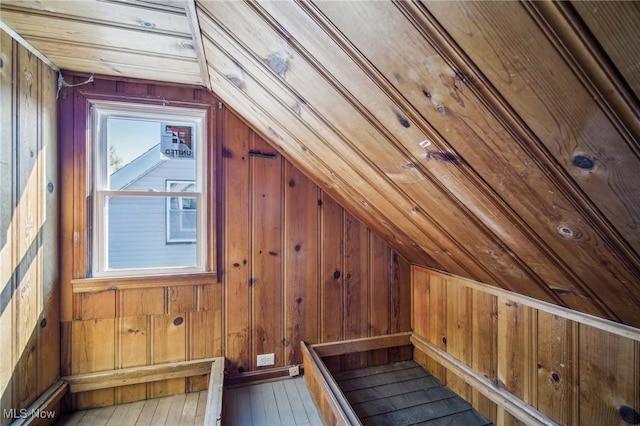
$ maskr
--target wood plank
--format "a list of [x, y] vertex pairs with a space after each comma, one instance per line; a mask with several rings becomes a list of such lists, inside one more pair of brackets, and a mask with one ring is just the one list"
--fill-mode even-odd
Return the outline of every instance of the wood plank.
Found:
[[284, 166], [284, 241], [284, 322], [286, 343], [284, 365], [301, 364], [300, 342], [304, 339], [308, 343], [315, 343], [319, 341], [318, 276], [319, 224], [318, 187], [289, 162], [285, 161]]
[[283, 381], [279, 381], [272, 384], [273, 391], [275, 395], [275, 402], [280, 416], [280, 420], [283, 424], [287, 424], [291, 425], [295, 424], [295, 420], [293, 410], [290, 402], [287, 396], [286, 390]]
[[451, 415], [469, 409], [470, 405], [465, 401], [460, 398], [453, 397], [433, 402], [429, 404], [410, 407], [362, 419], [364, 425], [410, 425], [425, 421], [434, 417], [442, 417]]
[[[369, 281], [368, 285], [369, 301], [369, 336], [385, 335], [390, 333], [391, 288], [390, 269], [390, 250], [385, 241], [370, 231], [369, 232]], [[386, 349], [373, 351], [368, 354], [368, 364], [385, 364], [389, 362], [389, 354]]]
[[205, 414], [205, 424], [210, 425], [217, 425], [221, 424], [222, 416], [222, 411], [224, 371], [224, 358], [218, 357], [212, 363], [209, 383], [207, 400]]
[[462, 277], [420, 266], [414, 264], [412, 272], [421, 271], [425, 271], [427, 275], [439, 277], [443, 279], [453, 279], [457, 282], [465, 286], [473, 289], [477, 289], [484, 293], [499, 297], [503, 297], [520, 304], [570, 320], [623, 337], [638, 341], [640, 341], [640, 329], [623, 324], [614, 322], [598, 317], [562, 307], [516, 293], [485, 284]]
[[[273, 116], [277, 114], [291, 115], [291, 105], [296, 103], [296, 97], [287, 92], [282, 99], [274, 99], [275, 92], [286, 92], [281, 81], [274, 77], [269, 82], [270, 92], [262, 91], [262, 83], [246, 85], [246, 89], [252, 98], [263, 100], [260, 108], [250, 107], [244, 100], [244, 95], [238, 100], [238, 88], [225, 77], [237, 73], [237, 64], [227, 55], [234, 54], [238, 47], [232, 44], [227, 46], [228, 36], [220, 31], [211, 17], [220, 15], [221, 9], [217, 7], [214, 13], [209, 12], [201, 14], [201, 26], [208, 36], [205, 45], [208, 57], [215, 60], [209, 63], [212, 77], [216, 84], [220, 93], [226, 95], [226, 99], [232, 103], [233, 108], [249, 117], [254, 117], [254, 127], [265, 134], [290, 135], [295, 142], [289, 143], [288, 138], [283, 138], [281, 147], [297, 165], [307, 164], [306, 170], [316, 170], [323, 175], [316, 178], [330, 181], [339, 180], [340, 186], [332, 186], [332, 195], [355, 210], [359, 207], [353, 200], [361, 200], [370, 197], [375, 200], [380, 193], [384, 193], [388, 183], [377, 182], [375, 188], [359, 174], [354, 174], [352, 166], [343, 160], [344, 148], [326, 147], [329, 151], [340, 152], [340, 155], [333, 158], [330, 165], [318, 158], [316, 150], [310, 152], [308, 146], [326, 146], [326, 140], [320, 139], [317, 133], [309, 134], [308, 127], [299, 121], [297, 117], [284, 128], [280, 124], [281, 120]], [[392, 212], [398, 212], [400, 216], [382, 224], [373, 217], [381, 206], [372, 207], [361, 212], [372, 227], [376, 228], [381, 235], [387, 235], [392, 238], [393, 233], [402, 232], [392, 223], [400, 223], [404, 220], [414, 221], [405, 213], [400, 213], [398, 206], [378, 197], [377, 204], [383, 203]], [[262, 74], [263, 59], [251, 58], [251, 63], [242, 63], [243, 69], [249, 71], [242, 76], [251, 80], [255, 69], [256, 75]], [[427, 264], [434, 264], [427, 254], [419, 247], [405, 245], [402, 238], [397, 238], [398, 245], [424, 259]], [[428, 239], [423, 235], [416, 239], [429, 246]], [[214, 40], [225, 45], [222, 49], [207, 40]], [[416, 226], [413, 232], [420, 232], [420, 226]], [[353, 182], [358, 182], [358, 187], [354, 189]], [[407, 212], [412, 208], [407, 206]], [[366, 195], [362, 196], [365, 189]], [[237, 54], [242, 57], [242, 53]]]
[[[196, 59], [195, 51], [182, 48], [180, 43], [190, 38], [188, 30], [185, 34], [149, 33], [142, 28], [136, 29], [113, 27], [105, 27], [101, 33], [94, 32], [90, 23], [79, 21], [70, 21], [54, 17], [50, 18], [32, 14], [28, 14], [18, 11], [3, 9], [3, 19], [24, 37], [32, 40], [32, 44], [38, 49], [37, 39], [54, 39], [63, 42], [78, 42], [76, 34], [86, 34], [82, 41], [86, 44], [92, 44], [100, 46], [108, 46], [114, 49], [134, 51], [142, 53], [141, 58], [149, 54], [164, 55], [189, 59]], [[45, 26], [49, 31], [44, 31]]]
[[251, 386], [257, 391], [264, 406], [265, 420], [265, 425], [287, 424], [287, 419], [290, 425], [293, 421], [286, 418], [290, 411], [289, 407], [282, 403], [278, 404], [276, 394], [280, 395], [284, 395], [284, 389], [280, 389], [280, 386], [276, 387], [276, 385], [282, 385], [281, 381], [277, 382], [259, 384]]
[[42, 10], [42, 6], [34, 1], [22, 1], [8, 0], [3, 3], [3, 7], [24, 11], [29, 9], [45, 16], [54, 15], [63, 15], [84, 18], [91, 21], [120, 26], [128, 26], [132, 28], [140, 28], [142, 24], [138, 16], [144, 16], [145, 20], [153, 24], [154, 31], [174, 33], [190, 34], [189, 27], [186, 16], [174, 11], [169, 12], [161, 9], [152, 7], [151, 4], [121, 3], [110, 2], [104, 5], [98, 2], [92, 2], [92, 7], [82, 8], [76, 1], [47, 3], [46, 10]]
[[37, 353], [37, 394], [40, 395], [54, 383], [60, 375], [60, 309], [59, 270], [59, 199], [56, 187], [58, 180], [58, 118], [56, 92], [57, 88], [56, 72], [47, 66], [40, 66], [38, 79], [40, 83], [39, 103], [40, 107], [39, 131], [42, 142], [41, 156], [45, 159], [41, 164], [41, 192], [48, 194], [42, 197], [41, 217], [40, 221], [41, 225], [42, 243], [41, 247], [42, 259], [41, 272], [42, 276], [41, 303], [37, 342], [39, 349]]
[[572, 417], [577, 410], [577, 401], [579, 385], [574, 383], [575, 369], [579, 368], [577, 362], [577, 354], [573, 354], [574, 346], [574, 327], [571, 321], [543, 312], [538, 312], [538, 321], [537, 370], [538, 375], [537, 388], [537, 408], [562, 424], [574, 424], [579, 423], [579, 419]]
[[39, 122], [38, 92], [39, 88], [38, 70], [40, 61], [23, 48], [17, 50], [16, 63], [17, 67], [15, 77], [18, 114], [16, 118], [16, 127], [17, 149], [14, 168], [17, 205], [12, 216], [16, 224], [13, 252], [16, 273], [15, 290], [12, 294], [15, 298], [14, 347], [13, 359], [17, 362], [13, 367], [13, 407], [26, 407], [37, 397], [37, 355], [33, 348], [37, 348], [37, 336], [35, 332], [41, 308], [39, 301], [42, 283], [41, 268], [42, 259], [41, 248], [42, 241], [41, 194], [44, 190], [42, 186], [41, 164], [44, 160], [42, 154], [41, 138], [38, 132], [38, 126], [32, 124]]
[[[412, 330], [412, 309], [407, 309], [406, 306], [412, 306], [412, 294], [411, 265], [406, 259], [393, 250], [391, 254], [390, 265], [391, 292], [390, 297], [391, 308], [390, 315], [390, 332], [395, 333]], [[389, 350], [390, 356], [390, 361], [399, 361], [412, 359], [413, 355], [411, 345]]]
[[[344, 312], [343, 324], [345, 340], [363, 337], [368, 335], [369, 306], [362, 301], [367, 300], [369, 275], [368, 264], [368, 255], [369, 237], [366, 227], [348, 212], [344, 211], [343, 239], [344, 243], [344, 271], [345, 275], [344, 284], [343, 308]], [[358, 353], [351, 354], [347, 353], [342, 358], [343, 369], [366, 367], [366, 355]]]
[[[4, 230], [0, 236], [0, 281], [2, 285], [2, 296], [0, 308], [0, 333], [4, 336], [10, 336], [8, 341], [0, 349], [0, 354], [4, 362], [0, 362], [0, 387], [5, 390], [0, 397], [1, 407], [13, 407], [13, 388], [10, 382], [13, 374], [13, 368], [16, 362], [14, 348], [15, 334], [15, 300], [13, 296], [15, 290], [16, 276], [15, 272], [16, 266], [14, 255], [15, 223], [12, 219], [14, 214], [17, 196], [15, 191], [14, 176], [15, 156], [17, 140], [14, 136], [14, 122], [16, 115], [14, 77], [14, 48], [18, 47], [4, 30], [0, 30], [0, 58], [3, 62], [3, 67], [0, 67], [0, 108], [6, 113], [0, 114], [0, 126], [11, 135], [4, 143], [0, 144], [0, 156], [7, 162], [0, 167], [0, 198], [5, 201], [0, 206], [0, 229]], [[0, 424], [4, 426], [10, 423], [10, 419], [1, 419]]]
[[337, 386], [331, 377], [331, 375], [320, 358], [315, 352], [310, 351], [303, 341], [301, 344], [302, 348], [303, 360], [305, 367], [304, 379], [317, 406], [324, 421], [336, 425], [356, 425], [360, 423], [357, 417]]
[[309, 424], [310, 422], [308, 417], [297, 387], [294, 380], [284, 380], [283, 383], [287, 397], [292, 408], [294, 419], [297, 425]]
[[[498, 314], [496, 297], [476, 289], [470, 289], [472, 293], [472, 361], [470, 365], [473, 369], [486, 377], [492, 382], [497, 383], [497, 328]], [[496, 422], [496, 404], [474, 388], [472, 389], [470, 401], [475, 409], [492, 422]]]
[[[425, 339], [414, 334], [411, 339], [416, 349], [425, 353], [436, 361], [441, 364], [449, 370], [457, 372], [461, 378], [494, 402], [498, 404], [505, 411], [531, 425], [559, 425], [555, 421], [532, 407], [502, 387], [495, 384], [489, 380], [484, 376], [479, 374], [444, 351]], [[498, 424], [500, 421], [500, 410], [498, 410]]]
[[238, 404], [238, 398], [239, 388], [234, 388], [226, 390], [224, 397], [224, 419], [225, 425], [234, 426], [238, 426], [238, 417], [239, 413]]
[[134, 367], [72, 375], [73, 376], [64, 376], [63, 380], [69, 383], [69, 391], [73, 393], [78, 392], [83, 392], [88, 390], [101, 389], [118, 386], [156, 381], [188, 376], [205, 374], [211, 371], [211, 363], [215, 360], [211, 357], [210, 359], [187, 361], [176, 361], [163, 364], [158, 364], [139, 367]]
[[179, 425], [180, 421], [184, 408], [184, 404], [186, 399], [186, 393], [182, 393], [171, 396], [168, 398], [171, 402], [169, 410], [165, 423], [167, 425]]
[[[383, 373], [412, 369], [419, 366], [413, 361], [404, 361], [402, 362], [398, 362], [379, 365], [375, 365], [358, 369], [348, 370], [333, 373], [332, 375], [337, 382], [340, 382], [344, 380], [353, 379], [363, 377], [372, 376]], [[312, 348], [316, 348], [312, 346]]]
[[[160, 277], [156, 275], [132, 277], [115, 277], [93, 278], [78, 278], [71, 280], [74, 293], [96, 292], [110, 290], [123, 290], [144, 289], [164, 287], [173, 286], [191, 286], [216, 281], [217, 277], [216, 272], [203, 272], [191, 274], [167, 275]], [[131, 290], [130, 294], [135, 294]]]
[[148, 399], [144, 401], [144, 405], [138, 417], [137, 423], [141, 425], [151, 425], [152, 420], [160, 401], [160, 398], [156, 398], [154, 399]]
[[101, 426], [102, 425], [106, 425], [109, 419], [112, 415], [116, 408], [115, 404], [109, 406], [88, 410], [82, 420], [82, 424]]
[[302, 377], [298, 377], [292, 380], [295, 384], [299, 394], [309, 422], [310, 426], [319, 426], [323, 424], [321, 419], [320, 419], [318, 410], [313, 401], [310, 393]]
[[195, 305], [195, 290], [194, 286], [178, 287], [171, 286], [166, 288], [167, 295], [166, 296], [167, 313], [181, 313], [194, 311]]
[[225, 357], [229, 373], [249, 371], [252, 365], [252, 350], [250, 334], [251, 318], [251, 301], [250, 278], [251, 258], [249, 248], [250, 233], [247, 200], [250, 200], [249, 191], [249, 128], [233, 114], [225, 109], [223, 113], [223, 148], [223, 164], [224, 184], [223, 188], [224, 222], [224, 241], [226, 254], [224, 266], [225, 294]]
[[[146, 316], [139, 316], [135, 317], [121, 317], [117, 319], [116, 332], [117, 352], [116, 369], [144, 366], [148, 364], [152, 354], [148, 353], [150, 336], [148, 326], [148, 321]], [[147, 391], [145, 383], [136, 385], [130, 385], [116, 390], [116, 403], [121, 403], [140, 400], [147, 398]]]
[[[249, 284], [252, 292], [252, 356], [251, 365], [255, 368], [257, 354], [275, 353], [275, 366], [284, 366], [283, 349], [283, 292], [281, 284], [283, 276], [282, 215], [283, 200], [282, 195], [282, 157], [277, 154], [275, 158], [265, 158], [258, 156], [250, 156], [252, 243], [251, 247], [252, 265], [252, 273]], [[272, 148], [262, 139], [256, 136], [251, 140], [251, 150], [258, 152], [272, 152]]]
[[79, 312], [74, 314], [74, 319], [79, 320], [86, 320], [98, 318], [114, 318], [116, 310], [116, 292], [112, 291], [104, 291], [102, 292], [82, 294], [75, 297], [80, 299], [79, 308]]
[[258, 389], [254, 386], [248, 386], [248, 395], [249, 399], [248, 403], [242, 404], [247, 406], [251, 413], [251, 425], [266, 426], [268, 425], [266, 418], [265, 404], [262, 395]]
[[155, 409], [151, 418], [150, 425], [156, 425], [165, 424], [171, 407], [171, 399], [167, 397], [163, 398], [158, 398], [158, 403]]
[[370, 376], [361, 377], [352, 379], [342, 380], [338, 383], [343, 392], [349, 392], [392, 383], [401, 380], [408, 380], [416, 377], [427, 376], [422, 367], [417, 365], [412, 368], [404, 369], [377, 374]]
[[196, 407], [195, 414], [194, 425], [199, 426], [205, 424], [204, 420], [206, 408], [206, 403], [208, 396], [208, 391], [201, 391], [197, 392], [198, 396], [197, 409]]
[[497, 372], [498, 384], [506, 389], [517, 397], [528, 403], [532, 403], [531, 399], [535, 383], [531, 383], [531, 371], [535, 371], [536, 363], [536, 357], [532, 343], [532, 324], [535, 319], [533, 309], [504, 298], [498, 297], [498, 357]]
[[[446, 311], [446, 331], [447, 341], [446, 346], [447, 350], [452, 356], [470, 366], [473, 361], [473, 339], [472, 304], [471, 291], [467, 288], [447, 282]], [[460, 396], [467, 401], [471, 401], [471, 388], [463, 381], [458, 378], [455, 374], [447, 372], [446, 377], [446, 385]]]
[[634, 17], [639, 15], [638, 5], [634, 2], [619, 2], [611, 3], [607, 2], [592, 4], [578, 2], [573, 6], [589, 29], [593, 34], [608, 56], [616, 64], [616, 68], [621, 72], [624, 78], [636, 95], [640, 95], [640, 72], [632, 63], [634, 55], [632, 46], [637, 45], [640, 41], [635, 26]]
[[580, 393], [579, 404], [580, 410], [579, 414], [581, 422], [588, 421], [597, 424], [625, 425], [619, 411], [621, 407], [629, 407], [638, 413], [640, 409], [640, 343], [582, 325], [579, 328], [579, 368], [580, 372], [579, 381]]
[[[425, 306], [427, 310], [428, 320], [426, 332], [429, 333], [425, 336], [429, 342], [446, 351], [447, 346], [446, 323], [446, 314], [447, 292], [446, 279], [436, 276], [430, 276], [428, 283], [428, 296]], [[446, 371], [444, 367], [428, 358], [425, 367], [442, 382], [446, 382]], [[414, 311], [421, 308], [415, 306]]]
[[129, 408], [125, 416], [120, 425], [125, 426], [135, 426], [141, 413], [143, 409], [145, 404], [145, 400], [141, 400], [133, 402], [129, 403]]
[[[584, 288], [594, 300], [611, 310], [625, 323], [636, 324], [635, 308], [638, 295], [622, 282], [635, 282], [638, 259], [626, 245], [638, 245], [637, 236], [626, 231], [633, 209], [616, 207], [634, 205], [631, 187], [636, 179], [629, 170], [638, 170], [636, 152], [597, 103], [597, 97], [587, 89], [589, 84], [577, 83], [575, 73], [541, 28], [520, 4], [512, 3], [503, 9], [495, 4], [476, 4], [470, 9], [459, 4], [437, 2], [427, 8], [449, 33], [450, 37], [500, 93], [502, 98], [528, 127], [521, 132], [533, 133], [537, 138], [533, 146], [541, 145], [547, 152], [535, 150], [552, 168], [553, 178], [567, 195], [563, 201], [556, 197], [531, 206], [528, 211], [513, 203], [514, 207], [526, 221], [531, 213], [540, 218], [542, 213], [533, 213], [542, 206], [557, 206], [554, 210], [563, 212], [556, 220], [573, 229], [574, 238], [564, 239], [552, 226], [535, 230], [538, 234], [584, 282]], [[581, 154], [613, 162], [616, 167], [602, 167], [594, 175], [571, 165], [573, 156]], [[483, 37], [474, 37], [463, 29], [476, 26], [483, 27]], [[608, 267], [595, 269], [590, 266], [608, 258]], [[571, 105], [581, 105], [579, 115], [565, 101], [571, 96]], [[549, 186], [545, 184], [538, 192], [544, 200]], [[525, 57], [537, 66], [528, 68], [521, 59]], [[611, 231], [617, 235], [633, 235], [632, 239], [613, 237]], [[557, 123], [563, 123], [563, 137], [559, 136]], [[607, 249], [604, 249], [603, 234], [609, 235]], [[587, 132], [589, 136], [583, 137], [585, 126], [596, 130]], [[614, 286], [601, 284], [611, 281], [621, 284]], [[581, 191], [589, 192], [589, 200], [581, 195]], [[579, 203], [573, 208], [569, 196]], [[463, 20], [451, 20], [453, 14]], [[504, 68], [494, 64], [508, 64]], [[531, 45], [530, 40], [541, 40]], [[583, 228], [580, 223], [591, 223]], [[623, 274], [629, 278], [620, 279]]]
[[[299, 8], [274, 3], [262, 5], [296, 41], [292, 55], [306, 60], [299, 74], [294, 70], [287, 74], [287, 82], [305, 99], [316, 99], [313, 112], [323, 117], [318, 120], [337, 124], [341, 134], [348, 135], [343, 145], [354, 146], [355, 150], [366, 153], [367, 166], [376, 167], [382, 176], [392, 177], [398, 199], [404, 195], [409, 203], [425, 201], [429, 213], [405, 219], [424, 221], [419, 227], [432, 230], [431, 237], [447, 248], [460, 263], [465, 254], [444, 236], [445, 230], [452, 223], [451, 216], [461, 220], [462, 215], [453, 214], [446, 220], [432, 220], [440, 206], [443, 212], [449, 213], [460, 207], [442, 194], [435, 206], [427, 204], [424, 193], [434, 197], [444, 189], [433, 183], [423, 170], [434, 168], [434, 164], [423, 161], [425, 151], [415, 142], [403, 147], [399, 140], [421, 141], [434, 139], [422, 129], [425, 120], [415, 111], [415, 120], [406, 120], [401, 112], [397, 112], [397, 105], [407, 105], [405, 95], [420, 93], [424, 105], [424, 96], [415, 84], [416, 78], [397, 78], [397, 83], [405, 80], [412, 85], [405, 94], [398, 93], [388, 82], [388, 75], [401, 75], [397, 65], [415, 57], [412, 53], [397, 56], [383, 73], [375, 69], [363, 52], [386, 57], [410, 44], [420, 38], [411, 36], [401, 42], [392, 42], [390, 37], [375, 37], [373, 28], [368, 24], [374, 21], [387, 23], [389, 29], [402, 28], [409, 34], [412, 30], [391, 4], [373, 7], [356, 5], [301, 4]], [[466, 265], [445, 266], [447, 270], [466, 270], [482, 281], [492, 282], [491, 273], [465, 259]], [[318, 87], [305, 87], [302, 76], [317, 73]], [[425, 65], [413, 62], [402, 67], [418, 74]], [[446, 259], [437, 251], [427, 250], [443, 264], [457, 263]], [[428, 47], [418, 46], [419, 51], [428, 56], [431, 62], [437, 55], [430, 55]], [[259, 52], [269, 48], [259, 41], [250, 45]], [[424, 79], [438, 79], [438, 72], [425, 73]], [[424, 213], [415, 206], [406, 205], [406, 211]], [[317, 25], [303, 25], [310, 16]], [[364, 133], [364, 128], [369, 135], [366, 139], [353, 133]], [[420, 240], [420, 244], [430, 247], [433, 242]], [[475, 238], [485, 239], [479, 233], [469, 232]], [[398, 45], [383, 46], [384, 41]], [[371, 201], [380, 202], [379, 197], [372, 197]], [[391, 149], [379, 150], [381, 144]], [[348, 125], [342, 117], [350, 117]], [[434, 176], [450, 172], [444, 170]], [[408, 157], [411, 167], [406, 167]], [[462, 189], [462, 184], [454, 187]]]
[[151, 288], [147, 289], [130, 289], [117, 291], [118, 315], [124, 317], [146, 315], [156, 315], [165, 313], [165, 293], [164, 288]]
[[[329, 342], [343, 340], [343, 320], [344, 314], [342, 301], [344, 273], [342, 237], [343, 233], [342, 210], [339, 204], [326, 193], [322, 191], [321, 196], [320, 224], [321, 228], [319, 237], [321, 248], [321, 258], [320, 319], [320, 342]], [[339, 368], [339, 358], [325, 361], [329, 367]]]
[[366, 337], [311, 345], [314, 351], [322, 358], [336, 355], [341, 355], [358, 352], [363, 352], [372, 350], [406, 345], [410, 336], [410, 332], [403, 332], [390, 335]]
[[418, 391], [427, 391], [432, 388], [441, 387], [445, 385], [433, 376], [430, 375], [414, 379], [405, 380], [400, 383], [396, 382], [374, 387], [347, 392], [345, 394], [350, 403], [354, 406], [359, 403], [385, 398], [392, 396], [400, 395], [404, 393]]
[[[68, 385], [65, 381], [57, 381], [43, 392], [31, 405], [25, 408], [27, 413], [39, 412], [46, 413], [56, 410], [54, 410], [59, 402], [66, 394], [68, 390]], [[40, 419], [27, 416], [23, 418], [18, 418], [10, 424], [15, 426], [19, 426], [35, 424]], [[4, 418], [9, 418], [5, 414]]]
[[445, 386], [440, 386], [424, 390], [408, 391], [399, 395], [394, 395], [353, 405], [354, 410], [361, 419], [401, 410], [421, 405], [425, 405], [457, 396], [452, 390]]

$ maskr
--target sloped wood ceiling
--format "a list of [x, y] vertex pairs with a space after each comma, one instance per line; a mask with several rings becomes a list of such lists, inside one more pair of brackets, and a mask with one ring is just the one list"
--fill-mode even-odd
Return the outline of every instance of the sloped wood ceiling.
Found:
[[[640, 327], [640, 129], [638, 93], [640, 89], [640, 2], [368, 2], [352, 1], [287, 2], [195, 1], [178, 2], [114, 1], [93, 3], [95, 9], [128, 7], [156, 11], [170, 9], [181, 29], [142, 28], [146, 18], [122, 12], [88, 14], [92, 6], [72, 9], [60, 6], [68, 1], [2, 1], [2, 19], [63, 69], [208, 85], [226, 104], [240, 113], [287, 157], [411, 261], [606, 318]], [[155, 42], [116, 45], [118, 39], [101, 36], [95, 29], [115, 26], [130, 43], [137, 38], [124, 35], [125, 29], [151, 37]], [[188, 27], [196, 31], [192, 53], [160, 50], [164, 37], [187, 38]], [[64, 33], [59, 20], [64, 20], [70, 40], [51, 40], [47, 35]], [[144, 55], [151, 55], [166, 72], [143, 70], [152, 62]], [[100, 60], [100, 50], [118, 53], [117, 59]], [[180, 73], [162, 59], [192, 68]], [[186, 79], [199, 67], [201, 81]]]

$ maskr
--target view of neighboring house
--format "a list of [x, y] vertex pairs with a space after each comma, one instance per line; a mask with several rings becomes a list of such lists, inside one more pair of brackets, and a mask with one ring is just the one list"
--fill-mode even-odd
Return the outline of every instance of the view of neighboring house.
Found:
[[[108, 205], [108, 267], [114, 269], [194, 266], [196, 262], [196, 198], [190, 197], [115, 196], [111, 198]], [[188, 159], [170, 159], [161, 153], [161, 145], [157, 144], [147, 151], [110, 175], [110, 187], [115, 190], [161, 192], [193, 192], [195, 161]]]

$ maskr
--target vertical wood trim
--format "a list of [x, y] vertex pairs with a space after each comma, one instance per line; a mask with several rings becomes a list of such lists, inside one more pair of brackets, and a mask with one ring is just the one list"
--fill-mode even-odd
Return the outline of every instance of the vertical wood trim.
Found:
[[248, 128], [234, 115], [225, 108], [223, 112], [222, 144], [223, 168], [223, 195], [222, 199], [224, 215], [224, 258], [223, 269], [225, 317], [225, 354], [227, 370], [230, 374], [251, 370], [252, 339], [250, 329], [252, 322], [250, 281], [253, 262], [252, 254], [250, 250], [253, 240], [249, 213], [252, 209], [252, 197], [250, 192], [252, 175], [248, 154], [252, 136]]

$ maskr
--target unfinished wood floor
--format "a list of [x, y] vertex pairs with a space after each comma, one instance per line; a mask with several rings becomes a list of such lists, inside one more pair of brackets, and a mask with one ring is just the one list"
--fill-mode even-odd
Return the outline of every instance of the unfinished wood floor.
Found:
[[[321, 426], [322, 422], [303, 378], [298, 378], [263, 383], [228, 389], [223, 391], [223, 426], [287, 426], [300, 425]], [[207, 395], [207, 391], [203, 391], [93, 409], [75, 412], [62, 417], [55, 422], [55, 426], [96, 426], [103, 425], [126, 426], [176, 426], [180, 425], [203, 426]]]
[[287, 379], [279, 381], [270, 382], [224, 390], [223, 399], [223, 426], [260, 426], [301, 425], [322, 426], [322, 421], [302, 376], [292, 379]]
[[419, 365], [411, 360], [396, 363], [334, 373], [334, 378], [364, 425], [388, 425], [392, 426], [411, 425], [454, 425], [476, 426], [492, 425], [489, 421], [472, 408], [470, 404], [457, 395]]
[[158, 398], [75, 412], [62, 417], [55, 422], [55, 426], [96, 426], [100, 425], [127, 426], [144, 426], [159, 425], [176, 426], [180, 425], [199, 426], [203, 425], [207, 396], [207, 391], [201, 391]]

